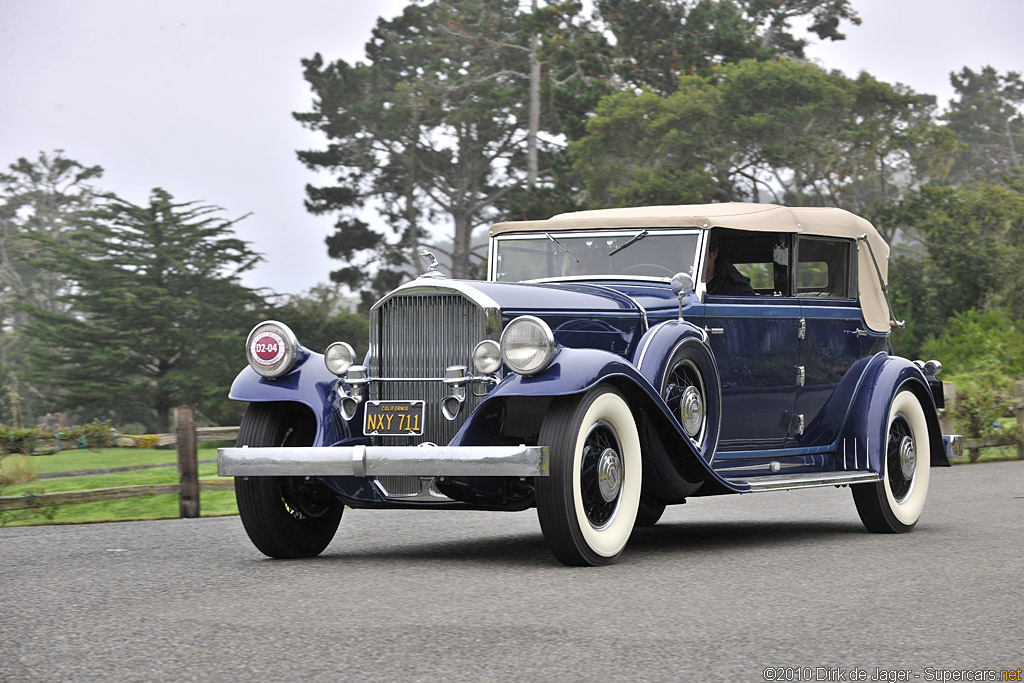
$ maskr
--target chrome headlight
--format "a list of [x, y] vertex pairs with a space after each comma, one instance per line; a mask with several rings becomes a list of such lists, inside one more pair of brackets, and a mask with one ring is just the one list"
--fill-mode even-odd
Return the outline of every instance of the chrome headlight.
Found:
[[478, 372], [486, 375], [490, 375], [496, 372], [500, 367], [502, 360], [501, 349], [498, 343], [492, 340], [483, 340], [474, 348], [472, 359], [474, 366]]
[[325, 352], [324, 357], [325, 365], [331, 373], [337, 376], [344, 376], [346, 372], [355, 362], [355, 352], [351, 345], [344, 342], [335, 342], [328, 346]]
[[551, 329], [544, 321], [533, 316], [522, 316], [513, 320], [505, 329], [502, 335], [500, 344], [502, 357], [506, 364], [515, 372], [522, 375], [534, 374], [546, 368], [557, 351]]
[[266, 378], [276, 378], [288, 373], [294, 366], [300, 352], [300, 347], [294, 334], [290, 328], [282, 323], [273, 320], [261, 322], [253, 328], [248, 337], [246, 347], [248, 363], [257, 373]]

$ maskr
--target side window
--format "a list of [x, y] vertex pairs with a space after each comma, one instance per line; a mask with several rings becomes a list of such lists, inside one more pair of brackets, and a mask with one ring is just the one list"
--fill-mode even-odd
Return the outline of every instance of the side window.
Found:
[[855, 290], [851, 275], [853, 271], [851, 264], [853, 251], [851, 242], [847, 240], [818, 237], [807, 237], [801, 236], [798, 241], [796, 275], [798, 296], [807, 297], [851, 298]]
[[708, 295], [745, 296], [792, 296], [791, 269], [791, 255], [792, 235], [781, 233], [746, 231], [717, 228], [711, 231], [709, 247], [705, 270]]

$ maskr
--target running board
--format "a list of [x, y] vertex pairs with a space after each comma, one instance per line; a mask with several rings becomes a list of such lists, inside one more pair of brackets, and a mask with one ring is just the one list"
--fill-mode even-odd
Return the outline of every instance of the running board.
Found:
[[743, 479], [727, 479], [729, 483], [736, 485], [748, 485], [750, 492], [755, 492], [844, 485], [879, 482], [880, 478], [877, 473], [866, 471], [857, 472], [824, 472], [793, 474], [783, 474]]

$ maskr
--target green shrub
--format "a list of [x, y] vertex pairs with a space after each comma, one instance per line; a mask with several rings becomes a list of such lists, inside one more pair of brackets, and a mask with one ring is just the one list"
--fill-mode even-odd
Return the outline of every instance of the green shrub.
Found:
[[948, 375], [971, 375], [977, 367], [989, 364], [998, 364], [1005, 375], [1014, 378], [1024, 378], [1024, 330], [1016, 319], [1006, 309], [995, 309], [983, 312], [973, 309], [956, 315], [951, 318], [945, 331], [940, 337], [930, 339], [922, 346], [921, 357], [925, 359], [935, 358], [941, 360]]
[[46, 452], [81, 448], [94, 449], [109, 447], [113, 444], [114, 431], [109, 420], [102, 422], [94, 420], [86, 424], [55, 430], [41, 426], [22, 428], [0, 425], [0, 453], [16, 453], [31, 455], [40, 451], [43, 444], [47, 445]]
[[[1011, 398], [1014, 384], [1013, 379], [1004, 374], [1002, 365], [992, 360], [978, 362], [972, 371], [951, 376], [948, 380], [956, 383], [956, 408], [954, 413], [961, 432], [971, 437], [984, 438], [996, 435], [997, 424], [1006, 410], [1006, 404]], [[970, 456], [972, 463], [978, 459], [979, 449], [972, 449]]]

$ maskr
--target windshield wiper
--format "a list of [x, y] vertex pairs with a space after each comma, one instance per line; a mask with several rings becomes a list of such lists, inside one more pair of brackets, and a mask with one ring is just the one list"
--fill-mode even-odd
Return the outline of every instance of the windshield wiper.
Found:
[[608, 254], [609, 257], [623, 250], [648, 235], [648, 230], [644, 229], [636, 234], [628, 241], [621, 246], [617, 247]]
[[579, 263], [579, 259], [574, 256], [555, 238], [549, 233], [545, 232], [545, 237], [553, 242], [567, 255], [571, 258], [577, 263]]

